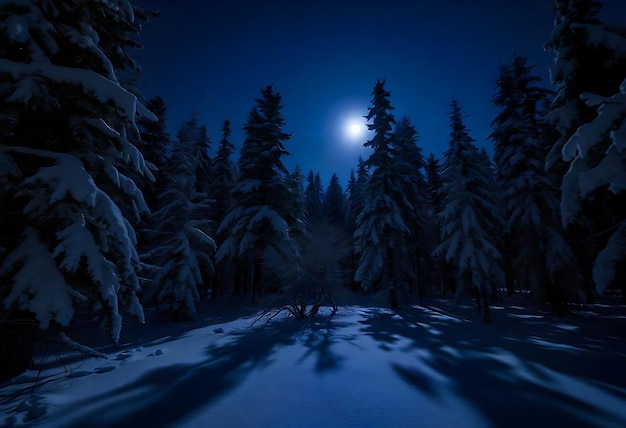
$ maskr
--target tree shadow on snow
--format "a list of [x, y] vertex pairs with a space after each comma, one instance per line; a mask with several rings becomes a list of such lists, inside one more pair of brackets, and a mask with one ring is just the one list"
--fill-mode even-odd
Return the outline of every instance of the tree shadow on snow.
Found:
[[[205, 360], [192, 364], [177, 364], [150, 370], [136, 380], [102, 394], [72, 405], [73, 409], [89, 407], [89, 411], [73, 419], [69, 427], [102, 427], [171, 426], [240, 386], [252, 371], [272, 364], [276, 352], [281, 348], [297, 344], [304, 347], [304, 353], [298, 362], [315, 357], [314, 369], [319, 372], [334, 370], [340, 366], [342, 360], [330, 350], [334, 342], [333, 333], [341, 324], [319, 316], [313, 319], [300, 321], [292, 319], [276, 320], [265, 325], [230, 333], [232, 340], [223, 345], [212, 345], [207, 347]], [[214, 421], [206, 421], [210, 426]]]
[[415, 354], [415, 363], [391, 363], [394, 372], [416, 390], [437, 402], [452, 395], [481, 412], [494, 426], [523, 427], [532, 426], [575, 427], [623, 426], [623, 422], [612, 410], [626, 407], [626, 371], [623, 366], [626, 353], [626, 322], [622, 319], [603, 319], [594, 317], [553, 320], [550, 316], [529, 314], [525, 308], [495, 308], [495, 322], [489, 325], [441, 312], [435, 308], [417, 307], [401, 311], [371, 311], [362, 322], [361, 332], [371, 337], [384, 350]]
[[[121, 352], [138, 347], [159, 345], [174, 341], [193, 330], [225, 323], [247, 316], [252, 317], [260, 308], [244, 304], [245, 300], [241, 298], [226, 298], [218, 301], [203, 300], [197, 304], [197, 317], [193, 320], [173, 322], [169, 321], [164, 322], [157, 319], [154, 308], [146, 308], [145, 313], [145, 323], [141, 323], [129, 316], [124, 318], [124, 325], [122, 329], [119, 345], [114, 344], [104, 329], [99, 328], [99, 321], [94, 318], [93, 314], [87, 313], [77, 316], [70, 326], [67, 332], [68, 336], [82, 345], [86, 346], [103, 353]], [[37, 370], [45, 370], [57, 367], [71, 368], [73, 363], [78, 363], [85, 359], [86, 355], [74, 351], [62, 343], [45, 341], [37, 345], [34, 367]]]

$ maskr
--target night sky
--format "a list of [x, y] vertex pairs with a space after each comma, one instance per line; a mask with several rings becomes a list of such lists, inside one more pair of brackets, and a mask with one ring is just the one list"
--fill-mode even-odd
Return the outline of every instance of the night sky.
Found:
[[[360, 154], [367, 158], [368, 151], [361, 146], [368, 135], [351, 136], [345, 131], [352, 119], [364, 123], [376, 79], [385, 79], [396, 117], [407, 115], [416, 127], [420, 136], [418, 143], [427, 157], [431, 151], [439, 158], [447, 145], [449, 103], [456, 96], [463, 107], [472, 136], [491, 153], [491, 144], [487, 139], [496, 109], [490, 104], [499, 65], [510, 60], [512, 52], [527, 56], [539, 75], [548, 80], [553, 53], [542, 49], [553, 27], [553, 17], [549, 0], [504, 1], [500, 0], [379, 1], [319, 0], [136, 0], [137, 5], [160, 10], [161, 16], [145, 25], [139, 39], [145, 49], [135, 55], [142, 66], [142, 93], [148, 97], [159, 95], [167, 101], [169, 129], [174, 134], [179, 125], [194, 114], [207, 126], [214, 148], [219, 140], [222, 121], [230, 118], [233, 128], [232, 141], [238, 149], [245, 138], [241, 129], [262, 87], [271, 84], [283, 95], [285, 131], [294, 134], [286, 148], [293, 154], [284, 160], [290, 169], [298, 161], [305, 174], [311, 169], [319, 171], [325, 186], [334, 171], [344, 185]], [[622, 21], [626, 14], [626, 1], [608, 0], [601, 16], [605, 21]]]

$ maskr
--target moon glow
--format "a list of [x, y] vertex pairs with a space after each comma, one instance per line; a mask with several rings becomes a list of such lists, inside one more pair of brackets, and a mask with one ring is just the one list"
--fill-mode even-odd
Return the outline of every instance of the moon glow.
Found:
[[352, 117], [344, 120], [344, 130], [346, 141], [352, 144], [362, 142], [366, 129], [365, 123], [363, 119], [355, 117]]

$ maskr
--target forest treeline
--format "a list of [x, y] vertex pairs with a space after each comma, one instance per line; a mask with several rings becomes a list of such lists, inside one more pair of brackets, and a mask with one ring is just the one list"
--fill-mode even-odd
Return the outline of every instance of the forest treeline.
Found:
[[155, 15], [124, 0], [102, 2], [4, 1], [0, 7], [0, 264], [0, 379], [25, 370], [37, 331], [59, 332], [69, 325], [78, 310], [94, 312], [114, 341], [119, 339], [123, 315], [144, 319], [143, 307], [155, 307], [162, 319], [181, 320], [194, 318], [198, 299], [238, 294], [254, 299], [269, 293], [284, 297], [295, 316], [313, 315], [306, 308], [332, 299], [338, 289], [379, 294], [391, 308], [434, 294], [455, 295], [473, 291], [484, 320], [488, 321], [488, 303], [502, 293], [528, 293], [563, 315], [569, 301], [591, 301], [607, 291], [619, 289], [626, 300], [624, 272], [626, 240], [626, 27], [609, 26], [598, 19], [601, 2], [553, 0], [555, 27], [545, 46], [556, 54], [549, 87], [523, 56], [515, 55], [497, 71], [492, 103], [499, 109], [492, 122], [493, 159], [474, 143], [459, 100], [451, 100], [449, 111], [450, 134], [441, 160], [421, 152], [416, 125], [406, 116], [397, 117], [384, 81], [376, 81], [367, 115], [370, 155], [356, 164], [345, 189], [334, 174], [326, 185], [316, 171], [289, 170], [282, 161], [289, 153], [290, 134], [285, 133], [281, 94], [272, 86], [264, 87], [252, 105], [243, 129], [245, 136], [236, 161], [229, 120], [224, 121], [219, 141], [210, 141], [206, 127], [193, 117], [181, 124], [174, 136], [167, 133], [167, 102], [159, 97], [146, 100], [138, 90], [139, 66], [131, 56], [141, 24]]

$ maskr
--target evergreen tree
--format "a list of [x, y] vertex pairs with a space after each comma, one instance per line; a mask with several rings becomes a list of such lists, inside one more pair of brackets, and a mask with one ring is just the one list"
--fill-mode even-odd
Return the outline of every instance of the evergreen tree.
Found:
[[[213, 165], [211, 183], [211, 198], [212, 202], [210, 220], [211, 218], [211, 230], [216, 241], [216, 245], [220, 246], [226, 238], [226, 233], [217, 233], [218, 228], [225, 216], [232, 202], [232, 193], [236, 179], [236, 168], [234, 164], [231, 160], [231, 156], [234, 151], [234, 145], [230, 142], [231, 130], [231, 121], [225, 120], [222, 127], [222, 137], [220, 141], [218, 150], [213, 160]], [[225, 271], [223, 265], [215, 267], [216, 271], [215, 278], [212, 284], [212, 298], [214, 299], [223, 294], [227, 291], [224, 287], [226, 283], [232, 276], [232, 272]]]
[[[307, 297], [303, 300], [310, 303], [335, 295], [339, 287], [345, 283], [348, 277], [348, 270], [351, 241], [345, 226], [345, 203], [344, 194], [336, 174], [333, 174], [320, 205], [320, 213], [317, 219], [307, 223], [307, 233], [302, 241], [301, 250], [301, 258], [302, 274], [297, 294], [302, 297]], [[317, 193], [319, 174], [315, 175], [309, 174], [311, 179], [309, 188], [311, 196]]]
[[178, 149], [183, 149], [187, 151], [187, 158], [191, 165], [193, 172], [192, 180], [194, 193], [191, 197], [196, 200], [204, 200], [211, 194], [212, 162], [209, 153], [211, 148], [209, 139], [207, 133], [206, 125], [199, 125], [197, 119], [194, 115], [191, 119], [182, 124], [177, 133]]
[[156, 233], [159, 239], [158, 244], [146, 255], [158, 268], [153, 286], [149, 289], [147, 295], [158, 302], [158, 315], [162, 318], [177, 320], [194, 319], [196, 314], [195, 303], [206, 291], [214, 270], [212, 257], [215, 249], [215, 243], [209, 235], [209, 221], [207, 217], [210, 208], [209, 195], [198, 190], [205, 187], [197, 182], [206, 179], [204, 175], [208, 169], [206, 165], [199, 165], [200, 162], [207, 162], [205, 155], [207, 140], [204, 126], [199, 126], [195, 117], [184, 122], [177, 133], [177, 142], [163, 172], [167, 180], [165, 191], [160, 197], [161, 205], [153, 216], [158, 225]]
[[322, 216], [324, 223], [338, 226], [343, 228], [345, 224], [345, 197], [337, 175], [333, 174], [325, 193], [322, 203]]
[[[604, 5], [598, 0], [552, 0], [552, 6], [555, 17], [555, 27], [545, 47], [554, 51], [555, 61], [551, 71], [552, 82], [556, 91], [549, 118], [560, 134], [547, 159], [547, 164], [551, 166], [560, 162], [563, 146], [582, 124], [589, 122], [596, 116], [595, 108], [586, 104], [580, 96], [584, 93], [591, 93], [609, 97], [616, 93], [626, 71], [625, 57], [617, 54], [613, 47], [619, 45], [619, 38], [624, 36], [624, 30], [608, 27], [600, 22], [598, 15]], [[617, 40], [617, 45], [611, 42]]]
[[294, 224], [289, 202], [289, 190], [285, 182], [285, 177], [288, 172], [282, 161], [282, 157], [288, 154], [283, 143], [291, 138], [282, 129], [285, 124], [281, 111], [282, 107], [280, 94], [274, 91], [272, 85], [261, 90], [262, 97], [258, 98], [243, 128], [246, 134], [239, 158], [239, 178], [233, 191], [233, 202], [217, 233], [228, 232], [228, 236], [218, 249], [216, 260], [223, 263], [227, 262], [238, 263], [241, 282], [245, 290], [251, 289], [253, 301], [261, 292], [265, 283], [268, 287], [271, 280], [276, 280], [278, 286], [285, 282], [287, 276], [295, 274], [297, 250], [289, 229], [289, 224]]
[[356, 230], [356, 222], [358, 217], [361, 213], [366, 203], [367, 194], [366, 193], [367, 184], [369, 177], [369, 171], [364, 159], [359, 156], [357, 167], [356, 177], [352, 172], [347, 192], [348, 194], [346, 199], [348, 210], [348, 220], [353, 231]]
[[289, 225], [294, 232], [296, 228], [301, 230], [301, 226], [298, 224], [304, 216], [304, 201], [305, 197], [304, 182], [304, 175], [302, 174], [302, 170], [299, 164], [296, 164], [293, 171], [289, 172], [286, 178], [286, 185], [289, 191], [291, 205], [289, 209], [292, 218], [297, 220], [296, 224]]
[[[428, 201], [428, 216], [435, 237], [433, 251], [440, 243], [441, 229], [440, 214], [443, 209], [443, 204], [444, 196], [441, 190], [443, 183], [441, 176], [442, 171], [442, 167], [439, 161], [431, 151], [424, 168], [426, 184], [426, 193]], [[431, 279], [433, 283], [439, 283], [444, 296], [446, 296], [448, 291], [456, 293], [455, 280], [452, 268], [446, 266], [447, 262], [442, 255], [437, 255], [432, 258], [433, 267], [431, 274]]]
[[346, 190], [344, 197], [346, 205], [346, 225], [353, 233], [355, 228], [356, 222], [356, 215], [353, 210], [353, 203], [352, 199], [355, 188], [357, 184], [356, 181], [356, 177], [354, 169], [351, 169]]
[[[211, 225], [212, 204], [210, 197], [212, 191], [211, 186], [212, 172], [213, 167], [209, 152], [211, 148], [206, 125], [199, 125], [195, 115], [188, 121], [183, 123], [177, 133], [179, 148], [185, 150], [187, 158], [191, 165], [193, 172], [193, 192], [189, 195], [190, 201], [196, 205], [195, 211], [199, 211], [194, 217], [197, 228], [207, 235], [214, 235]], [[212, 254], [214, 249], [201, 248], [197, 251], [202, 280], [199, 285], [201, 297], [206, 297], [214, 274], [214, 263], [212, 257], [208, 254]]]
[[304, 214], [308, 225], [309, 224], [315, 224], [322, 221], [322, 207], [323, 191], [319, 173], [314, 173], [311, 169], [307, 176], [307, 184], [304, 196]]
[[[606, 197], [600, 209], [604, 212], [600, 224], [607, 229], [602, 229], [602, 235], [606, 236], [604, 245], [598, 253], [594, 262], [592, 274], [598, 292], [602, 293], [606, 287], [616, 284], [620, 287], [623, 299], [626, 303], [626, 283], [623, 279], [626, 271], [623, 266], [626, 256], [626, 154], [624, 150], [626, 146], [626, 78], [622, 83], [618, 93], [610, 97], [604, 97], [591, 94], [582, 94], [588, 104], [597, 106], [598, 116], [590, 122], [581, 126], [564, 146], [563, 154], [566, 161], [570, 161], [571, 165], [563, 181], [562, 215], [565, 224], [574, 223], [586, 197], [593, 201], [592, 193], [602, 191]], [[599, 155], [600, 159], [596, 162], [589, 163], [590, 153], [601, 147], [608, 136], [611, 145]]]
[[426, 183], [423, 173], [425, 162], [421, 149], [417, 144], [418, 134], [408, 117], [402, 117], [398, 122], [392, 140], [396, 152], [395, 165], [394, 169], [401, 179], [404, 197], [399, 203], [405, 222], [411, 231], [409, 241], [410, 256], [413, 261], [413, 275], [417, 281], [410, 280], [410, 291], [412, 295], [417, 290], [420, 299], [424, 291], [426, 282], [428, 282], [427, 271], [431, 268], [430, 264], [431, 254], [438, 236], [432, 233], [433, 229], [427, 218], [428, 205], [426, 195]]
[[373, 91], [372, 105], [367, 116], [369, 130], [374, 131], [374, 137], [364, 145], [372, 148], [373, 152], [366, 162], [371, 172], [367, 184], [367, 202], [357, 221], [355, 236], [359, 261], [355, 279], [366, 290], [387, 290], [390, 304], [393, 308], [398, 305], [399, 293], [406, 292], [413, 273], [412, 262], [409, 255], [408, 242], [411, 233], [403, 214], [406, 198], [404, 194], [404, 180], [397, 169], [397, 150], [392, 143], [392, 127], [396, 120], [391, 113], [392, 107], [389, 100], [389, 93], [384, 87], [384, 81], [377, 81]]
[[3, 333], [7, 324], [18, 325], [19, 337], [0, 337], [1, 378], [19, 371], [19, 361], [5, 361], [17, 352], [11, 348], [18, 340], [25, 344], [22, 364], [27, 361], [28, 336], [33, 333], [19, 329], [35, 325], [45, 330], [53, 324], [67, 326], [79, 305], [86, 305], [97, 311], [104, 327], [116, 342], [119, 338], [122, 322], [120, 308], [143, 320], [143, 311], [137, 297], [139, 286], [136, 270], [138, 261], [133, 225], [147, 208], [140, 191], [124, 172], [126, 165], [150, 177], [141, 154], [131, 142], [137, 135], [136, 114], [152, 117], [120, 77], [137, 71], [128, 50], [136, 45], [132, 38], [138, 31], [137, 19], [147, 16], [124, 0], [112, 0], [104, 3], [44, 1], [4, 1], [0, 6], [0, 124], [2, 136], [0, 144], [0, 248], [0, 314]]
[[451, 105], [451, 130], [449, 148], [445, 151], [442, 177], [444, 184], [441, 190], [444, 195], [444, 208], [440, 215], [442, 230], [441, 242], [433, 253], [444, 255], [446, 260], [452, 263], [455, 269], [457, 284], [462, 284], [457, 293], [464, 288], [474, 288], [479, 311], [482, 315], [484, 321], [490, 321], [489, 315], [488, 296], [495, 291], [496, 284], [500, 283], [503, 275], [499, 265], [500, 254], [496, 244], [497, 222], [493, 214], [496, 210], [491, 201], [490, 172], [463, 121], [461, 108], [455, 99]]
[[213, 207], [211, 219], [217, 224], [212, 229], [217, 229], [221, 221], [224, 217], [232, 201], [232, 191], [235, 181], [235, 165], [231, 160], [231, 156], [234, 152], [234, 145], [230, 142], [231, 130], [231, 121], [225, 120], [221, 128], [222, 135], [217, 152], [212, 162], [213, 166], [210, 180], [211, 184], [211, 191], [210, 196], [213, 201]]
[[290, 222], [288, 224], [290, 234], [300, 248], [305, 239], [306, 231], [306, 222], [304, 221], [305, 205], [304, 177], [300, 166], [296, 163], [294, 169], [286, 177], [286, 186], [288, 190], [288, 198], [287, 202]]
[[[144, 196], [145, 201], [152, 213], [159, 207], [159, 199], [164, 190], [166, 182], [163, 172], [167, 162], [167, 152], [171, 143], [170, 135], [167, 131], [167, 115], [165, 101], [160, 97], [155, 97], [147, 100], [146, 107], [158, 117], [157, 121], [142, 117], [137, 118], [137, 123], [141, 137], [138, 143], [138, 147], [142, 153], [147, 165], [155, 176], [155, 180], [150, 180], [139, 174], [129, 171]], [[150, 232], [156, 228], [155, 220], [151, 215], [143, 218], [137, 230], [138, 240], [138, 247], [141, 258], [160, 239]]]
[[436, 218], [441, 211], [443, 206], [442, 199], [442, 195], [440, 192], [441, 187], [443, 186], [443, 182], [441, 176], [442, 169], [441, 164], [431, 151], [424, 167], [427, 193], [430, 204], [430, 215]]
[[[346, 201], [347, 216], [346, 227], [349, 234], [352, 238], [352, 243], [350, 246], [350, 265], [351, 277], [354, 278], [358, 264], [358, 256], [356, 248], [354, 236], [356, 231], [357, 224], [357, 220], [365, 205], [366, 195], [366, 187], [369, 176], [368, 170], [364, 160], [359, 156], [356, 176], [353, 170], [351, 172], [347, 190]], [[353, 291], [359, 288], [358, 284], [353, 279], [352, 284]]]
[[141, 138], [139, 148], [143, 155], [145, 160], [155, 166], [158, 170], [163, 169], [167, 161], [169, 147], [170, 145], [170, 135], [167, 131], [167, 106], [165, 101], [160, 95], [147, 100], [146, 104], [146, 108], [154, 114], [159, 119], [155, 121], [140, 116], [137, 120], [137, 124], [140, 131]]
[[138, 141], [137, 146], [143, 155], [147, 165], [155, 175], [156, 181], [148, 181], [139, 177], [140, 182], [138, 184], [142, 191], [148, 205], [151, 209], [155, 208], [157, 204], [158, 195], [163, 188], [162, 176], [158, 171], [162, 171], [166, 163], [171, 144], [171, 136], [167, 129], [167, 106], [165, 101], [160, 95], [147, 100], [146, 104], [146, 108], [156, 116], [157, 120], [140, 116], [136, 119], [141, 139]]
[[[592, 301], [597, 293], [593, 283], [594, 261], [608, 242], [623, 215], [624, 197], [609, 190], [607, 186], [600, 185], [585, 193], [578, 187], [578, 180], [584, 176], [584, 171], [593, 170], [599, 165], [612, 142], [608, 132], [595, 134], [596, 141], [584, 143], [579, 149], [573, 143], [565, 150], [566, 143], [575, 136], [580, 127], [594, 120], [597, 116], [596, 106], [583, 94], [591, 94], [602, 97], [610, 97], [619, 93], [619, 87], [626, 74], [626, 53], [623, 48], [626, 32], [624, 28], [603, 24], [598, 17], [603, 3], [593, 0], [554, 0], [555, 27], [546, 46], [555, 52], [555, 61], [551, 75], [556, 94], [549, 117], [559, 134], [548, 156], [547, 164], [563, 176], [562, 191], [562, 219], [584, 275], [583, 289], [586, 293], [588, 301]], [[572, 217], [569, 213], [576, 213], [576, 220]]]
[[[542, 113], [549, 100], [549, 92], [536, 84], [542, 80], [532, 74], [532, 67], [528, 66], [524, 57], [514, 56], [511, 63], [502, 66], [497, 81], [497, 90], [492, 103], [502, 109], [492, 123], [493, 131], [490, 137], [494, 143], [494, 157], [505, 228], [504, 251], [508, 264], [507, 286], [511, 291], [513, 281], [519, 282], [525, 290], [551, 298], [555, 311], [561, 311], [561, 302], [566, 296], [566, 284], [575, 284], [571, 273], [577, 271], [572, 252], [561, 234], [559, 224], [554, 220], [559, 217], [558, 204], [558, 182], [554, 173], [543, 168], [547, 150], [547, 139], [551, 134]], [[569, 275], [570, 281], [564, 281]]]

